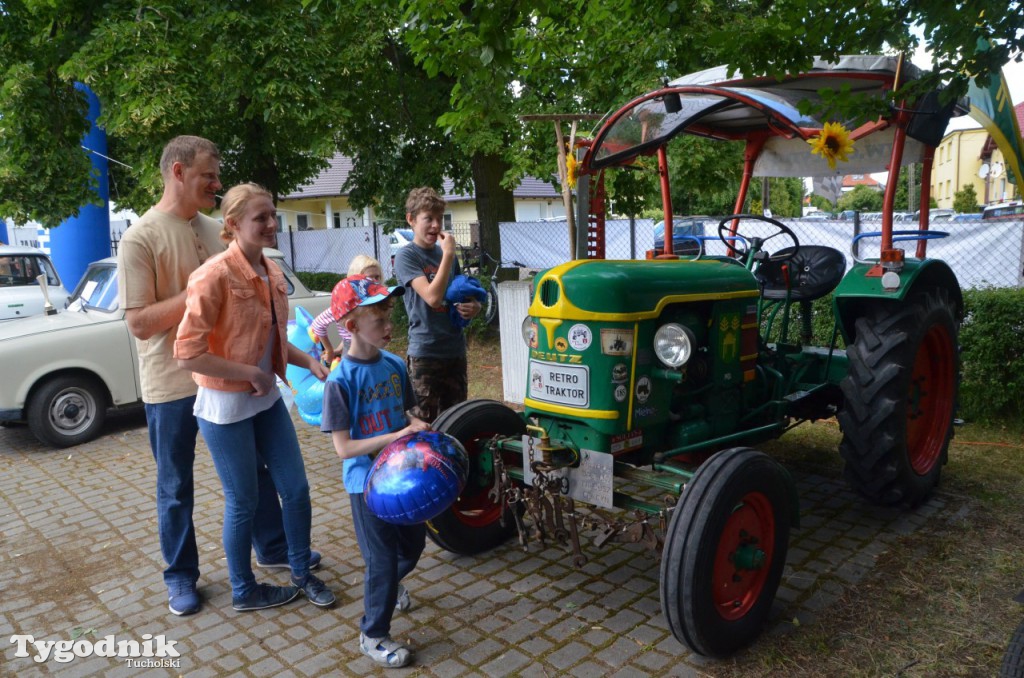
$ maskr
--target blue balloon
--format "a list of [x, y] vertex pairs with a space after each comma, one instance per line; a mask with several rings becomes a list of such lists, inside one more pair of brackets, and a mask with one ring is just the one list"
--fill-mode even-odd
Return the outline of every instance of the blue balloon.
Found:
[[384, 522], [401, 525], [412, 525], [430, 520], [449, 508], [465, 487], [469, 465], [468, 455], [458, 440], [446, 434], [435, 431], [423, 431], [399, 438], [384, 448], [377, 456], [367, 477], [364, 489], [364, 498], [370, 510]]
[[[306, 368], [289, 364], [286, 367], [286, 377], [295, 395], [295, 404], [303, 421], [319, 428], [321, 421], [324, 384]], [[304, 307], [296, 307], [296, 318], [287, 323], [287, 338], [289, 342], [319, 361], [320, 352], [311, 334], [310, 327], [313, 321], [311, 314]]]

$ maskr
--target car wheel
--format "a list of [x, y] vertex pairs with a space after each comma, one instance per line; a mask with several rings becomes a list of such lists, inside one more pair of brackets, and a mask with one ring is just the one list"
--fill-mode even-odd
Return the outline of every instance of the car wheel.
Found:
[[34, 436], [43, 443], [54, 447], [63, 448], [80, 444], [96, 438], [106, 418], [106, 402], [102, 390], [92, 378], [78, 376], [62, 376], [52, 378], [36, 388], [28, 400], [27, 413], [28, 424]]

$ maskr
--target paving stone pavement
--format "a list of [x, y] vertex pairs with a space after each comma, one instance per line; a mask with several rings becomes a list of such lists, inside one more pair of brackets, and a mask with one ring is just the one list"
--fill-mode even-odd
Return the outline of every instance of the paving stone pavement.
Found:
[[[348, 499], [341, 485], [341, 463], [333, 453], [329, 438], [296, 419], [310, 483], [313, 507], [313, 546], [325, 555], [320, 575], [340, 599], [334, 610], [320, 610], [302, 599], [279, 609], [234, 613], [221, 541], [222, 498], [219, 482], [201, 438], [197, 454], [195, 519], [201, 562], [200, 590], [205, 602], [200, 614], [179, 618], [168, 613], [155, 521], [154, 468], [141, 412], [113, 417], [99, 440], [67, 450], [46, 449], [24, 427], [0, 428], [0, 674], [82, 676], [312, 676], [373, 674], [378, 668], [357, 651], [358, 621], [361, 616], [362, 564], [351, 524]], [[429, 543], [417, 569], [406, 581], [415, 602], [410, 613], [396, 613], [392, 633], [417, 647], [417, 665], [397, 673], [427, 676], [714, 676], [716, 662], [689, 653], [671, 635], [660, 612], [657, 558], [638, 545], [583, 546], [590, 562], [575, 571], [565, 549], [534, 544], [527, 554], [514, 541], [480, 557], [457, 557]], [[867, 507], [837, 478], [794, 472], [800, 490], [802, 525], [792, 535], [788, 561], [766, 636], [794, 631], [826, 612], [839, 596], [870, 573], [876, 557], [900, 537], [959, 510], [953, 499], [940, 495], [911, 513]], [[13, 635], [31, 635], [37, 640], [101, 639], [112, 634], [119, 640], [164, 636], [180, 654], [175, 667], [130, 667], [115, 658], [92, 656], [61, 662], [17, 656]], [[285, 584], [288, 572], [256, 573], [259, 580]]]

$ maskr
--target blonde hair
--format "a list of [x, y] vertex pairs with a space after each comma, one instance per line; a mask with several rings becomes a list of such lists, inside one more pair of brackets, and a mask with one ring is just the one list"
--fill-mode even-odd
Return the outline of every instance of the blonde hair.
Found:
[[182, 135], [174, 138], [164, 147], [160, 162], [160, 170], [163, 175], [168, 175], [174, 163], [179, 161], [186, 167], [191, 167], [197, 155], [201, 153], [206, 153], [219, 160], [220, 156], [219, 150], [213, 142], [202, 137], [186, 135]]
[[441, 198], [434, 189], [427, 187], [420, 187], [411, 190], [407, 197], [406, 206], [406, 213], [414, 217], [419, 213], [424, 211], [433, 214], [443, 215], [446, 205], [445, 200]]
[[351, 262], [347, 272], [347, 276], [358, 275], [362, 275], [364, 271], [372, 267], [377, 267], [383, 274], [383, 269], [379, 261], [365, 254], [359, 254], [354, 257]]
[[273, 200], [272, 196], [268, 190], [257, 184], [249, 182], [234, 186], [225, 193], [221, 202], [221, 209], [223, 221], [223, 226], [220, 236], [223, 241], [228, 242], [234, 240], [234, 234], [228, 227], [228, 219], [237, 221], [243, 217], [250, 202], [257, 197], [266, 197]]

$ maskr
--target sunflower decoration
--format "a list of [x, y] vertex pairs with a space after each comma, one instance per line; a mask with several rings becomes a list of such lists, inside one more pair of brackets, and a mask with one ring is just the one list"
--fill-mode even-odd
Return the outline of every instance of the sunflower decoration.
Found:
[[820, 156], [827, 161], [830, 169], [835, 170], [837, 159], [845, 162], [849, 160], [848, 155], [854, 151], [854, 145], [849, 132], [841, 123], [827, 122], [817, 136], [806, 141], [812, 146], [812, 153]]
[[570, 189], [575, 189], [577, 184], [578, 161], [576, 159], [574, 154], [570, 152], [566, 157], [566, 180]]

